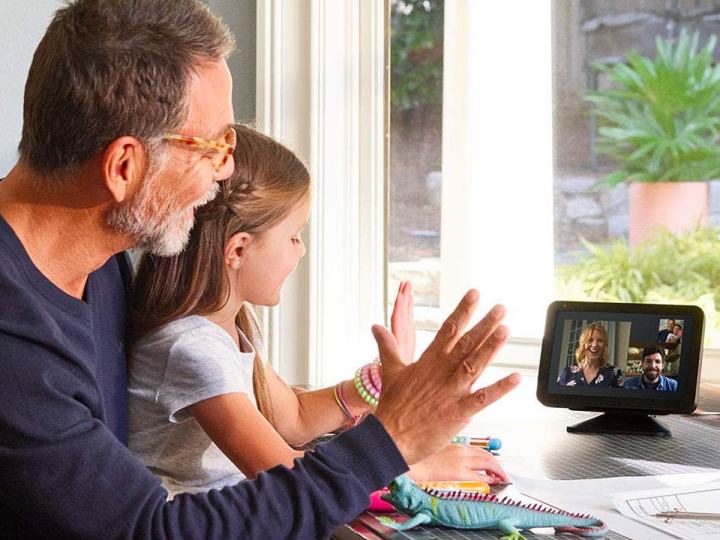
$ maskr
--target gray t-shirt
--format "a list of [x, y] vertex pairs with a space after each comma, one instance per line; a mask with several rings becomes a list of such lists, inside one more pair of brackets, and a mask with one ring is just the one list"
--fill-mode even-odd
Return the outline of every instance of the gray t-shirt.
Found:
[[129, 403], [130, 423], [129, 448], [160, 478], [170, 497], [182, 492], [199, 492], [236, 483], [245, 477], [211, 440], [187, 410], [190, 405], [215, 396], [236, 392], [244, 393], [255, 403], [252, 384], [253, 359], [255, 355], [253, 344], [238, 330], [243, 350], [252, 352], [241, 352], [225, 330], [203, 317], [193, 315], [169, 323], [143, 337], [133, 348], [129, 362]]

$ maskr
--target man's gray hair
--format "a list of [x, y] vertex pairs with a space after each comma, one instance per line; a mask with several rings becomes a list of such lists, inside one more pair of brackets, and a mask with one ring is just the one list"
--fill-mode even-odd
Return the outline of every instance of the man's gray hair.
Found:
[[191, 73], [202, 64], [225, 59], [234, 48], [234, 40], [228, 28], [199, 0], [76, 0], [57, 11], [34, 55], [25, 88], [23, 129], [19, 149], [21, 159], [34, 169], [45, 173], [71, 168], [84, 162], [122, 135], [134, 136], [145, 142], [156, 143], [164, 133], [179, 128], [187, 115], [187, 87]]

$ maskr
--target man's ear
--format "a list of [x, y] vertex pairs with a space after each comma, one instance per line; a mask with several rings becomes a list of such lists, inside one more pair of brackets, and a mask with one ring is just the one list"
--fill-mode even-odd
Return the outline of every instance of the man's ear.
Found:
[[224, 252], [225, 264], [232, 269], [239, 269], [247, 255], [247, 247], [253, 242], [254, 238], [252, 235], [246, 232], [239, 232], [232, 236], [226, 244]]
[[147, 169], [148, 162], [146, 153], [142, 144], [137, 138], [129, 136], [123, 136], [112, 141], [106, 148], [103, 154], [102, 165], [102, 172], [105, 185], [116, 203], [121, 202], [139, 188], [143, 177]]

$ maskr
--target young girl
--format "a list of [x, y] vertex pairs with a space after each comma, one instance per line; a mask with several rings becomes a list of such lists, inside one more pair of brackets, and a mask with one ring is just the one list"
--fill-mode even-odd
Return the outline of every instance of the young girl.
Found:
[[[289, 467], [303, 453], [294, 449], [321, 435], [354, 423], [376, 403], [381, 384], [381, 371], [378, 365], [364, 366], [353, 378], [330, 388], [304, 392], [288, 387], [260, 355], [262, 340], [250, 305], [274, 306], [279, 302], [281, 287], [306, 251], [300, 235], [307, 221], [310, 207], [310, 178], [306, 169], [293, 153], [275, 141], [247, 127], [236, 125], [235, 173], [221, 185], [216, 198], [196, 211], [196, 221], [186, 249], [179, 255], [166, 258], [144, 255], [138, 268], [132, 312], [129, 387], [130, 417], [130, 447], [161, 479], [170, 496], [186, 491], [203, 491], [228, 485], [282, 463]], [[444, 451], [410, 470], [416, 479], [480, 479], [492, 483], [508, 479], [492, 455], [484, 450], [449, 445]], [[414, 351], [414, 330], [410, 284], [402, 283], [392, 314], [392, 328], [404, 357], [411, 362]]]

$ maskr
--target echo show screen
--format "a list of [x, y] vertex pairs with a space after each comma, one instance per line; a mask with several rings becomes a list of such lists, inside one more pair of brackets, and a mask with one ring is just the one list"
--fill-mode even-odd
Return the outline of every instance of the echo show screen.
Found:
[[556, 394], [677, 400], [687, 383], [688, 350], [693, 330], [693, 317], [686, 315], [679, 317], [669, 314], [557, 311], [555, 320], [548, 387], [548, 393]]

